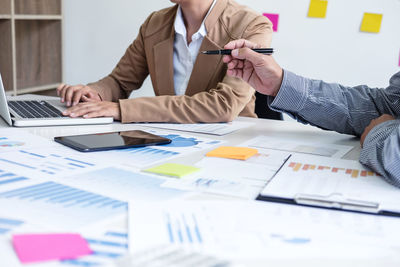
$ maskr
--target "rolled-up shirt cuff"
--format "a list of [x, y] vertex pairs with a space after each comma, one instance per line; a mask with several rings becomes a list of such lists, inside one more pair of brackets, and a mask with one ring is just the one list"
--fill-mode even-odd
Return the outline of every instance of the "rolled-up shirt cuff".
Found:
[[280, 88], [276, 97], [269, 97], [268, 99], [269, 105], [273, 110], [290, 112], [297, 113], [303, 108], [307, 98], [307, 83], [308, 79], [297, 75], [289, 71], [284, 70], [283, 75], [283, 79], [282, 84]]

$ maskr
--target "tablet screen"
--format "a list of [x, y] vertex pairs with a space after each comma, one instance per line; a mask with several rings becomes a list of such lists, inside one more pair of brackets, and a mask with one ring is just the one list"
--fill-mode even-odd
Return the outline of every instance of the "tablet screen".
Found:
[[133, 131], [128, 131], [108, 133], [103, 133], [73, 136], [57, 137], [54, 138], [55, 141], [83, 152], [96, 151], [137, 147], [147, 146], [152, 145], [167, 144], [171, 142], [171, 140], [166, 138], [149, 133], [139, 130], [135, 130]]

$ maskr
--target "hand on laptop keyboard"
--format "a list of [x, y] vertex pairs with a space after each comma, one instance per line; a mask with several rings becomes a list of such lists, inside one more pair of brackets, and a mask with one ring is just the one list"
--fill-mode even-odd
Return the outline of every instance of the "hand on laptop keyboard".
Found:
[[108, 117], [112, 117], [116, 120], [121, 120], [121, 115], [119, 103], [117, 103], [106, 101], [99, 101], [101, 102], [91, 101], [93, 102], [80, 103], [74, 106], [69, 108], [62, 113], [63, 115], [73, 117], [78, 117], [82, 116], [85, 118]]
[[66, 103], [68, 107], [77, 105], [80, 102], [94, 102], [103, 101], [98, 93], [98, 92], [88, 86], [84, 85], [77, 85], [73, 86], [66, 84], [60, 84], [58, 88], [57, 89], [57, 95], [60, 96], [61, 100], [62, 103]]

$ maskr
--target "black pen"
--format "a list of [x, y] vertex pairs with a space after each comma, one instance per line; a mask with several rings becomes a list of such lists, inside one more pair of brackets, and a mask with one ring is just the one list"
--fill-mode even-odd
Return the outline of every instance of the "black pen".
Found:
[[[224, 49], [220, 50], [215, 50], [201, 51], [202, 54], [211, 55], [231, 55], [231, 53], [232, 49]], [[254, 51], [261, 54], [270, 55], [274, 53], [274, 49], [272, 48], [259, 48], [255, 49], [251, 49]]]

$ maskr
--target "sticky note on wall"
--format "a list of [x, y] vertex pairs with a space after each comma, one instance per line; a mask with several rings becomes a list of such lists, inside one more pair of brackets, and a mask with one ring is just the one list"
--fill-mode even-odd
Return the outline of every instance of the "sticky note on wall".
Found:
[[268, 13], [264, 13], [262, 14], [266, 17], [272, 22], [273, 26], [273, 31], [276, 32], [278, 31], [279, 15], [279, 14]]
[[308, 14], [308, 17], [319, 18], [324, 18], [326, 17], [328, 2], [327, 0], [311, 0], [310, 3]]
[[399, 54], [399, 58], [398, 65], [400, 68], [400, 51]]
[[363, 19], [362, 21], [360, 30], [363, 32], [375, 33], [379, 33], [380, 31], [382, 21], [383, 17], [383, 14], [369, 13], [364, 13]]

